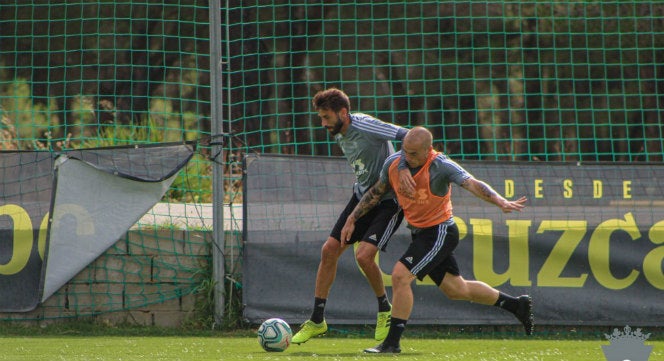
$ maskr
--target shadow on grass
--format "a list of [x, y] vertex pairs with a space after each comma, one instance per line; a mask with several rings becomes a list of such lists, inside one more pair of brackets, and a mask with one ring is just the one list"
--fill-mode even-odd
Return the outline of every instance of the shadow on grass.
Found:
[[[360, 350], [356, 352], [348, 352], [342, 353], [332, 352], [328, 353], [324, 352], [320, 353], [304, 352], [288, 352], [284, 353], [285, 356], [294, 357], [305, 357], [309, 359], [319, 357], [356, 357], [360, 356], [367, 357], [394, 357], [400, 354], [379, 354], [365, 353]], [[424, 353], [416, 352], [410, 352], [410, 351], [406, 354], [409, 356], [420, 356]]]

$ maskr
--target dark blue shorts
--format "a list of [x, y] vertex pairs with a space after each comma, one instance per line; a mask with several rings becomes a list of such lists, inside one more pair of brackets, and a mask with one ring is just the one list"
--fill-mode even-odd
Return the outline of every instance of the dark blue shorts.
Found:
[[[384, 251], [393, 233], [397, 230], [403, 219], [403, 213], [398, 203], [394, 200], [385, 200], [376, 205], [372, 210], [356, 221], [355, 228], [350, 240], [350, 244], [360, 241], [368, 242], [375, 245], [379, 249]], [[341, 231], [348, 217], [360, 201], [353, 195], [338, 219], [331, 232], [330, 236], [337, 240], [341, 239]]]
[[411, 235], [412, 240], [408, 248], [399, 261], [403, 264], [421, 281], [428, 274], [438, 286], [442, 283], [445, 273], [456, 275], [460, 274], [458, 265], [455, 259], [453, 251], [457, 247], [459, 240], [459, 233], [457, 225], [451, 219], [436, 226], [420, 229], [413, 230]]

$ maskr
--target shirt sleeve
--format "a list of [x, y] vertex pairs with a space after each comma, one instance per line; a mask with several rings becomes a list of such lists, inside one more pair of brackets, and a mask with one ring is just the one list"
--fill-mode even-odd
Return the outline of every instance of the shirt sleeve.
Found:
[[448, 158], [444, 163], [447, 168], [449, 173], [449, 177], [450, 181], [458, 185], [460, 185], [468, 179], [474, 177], [462, 167], [452, 160]]
[[395, 139], [400, 141], [404, 139], [405, 135], [408, 133], [408, 129], [396, 125], [394, 126], [398, 127], [397, 134]]
[[430, 186], [433, 193], [440, 196], [444, 196], [448, 192], [450, 183], [454, 183], [460, 186], [465, 180], [474, 177], [454, 161], [443, 155], [438, 155], [431, 167], [430, 171], [431, 181]]
[[352, 123], [357, 129], [361, 130], [377, 139], [386, 140], [402, 140], [409, 131], [405, 128], [401, 127], [397, 125], [385, 122], [366, 114], [356, 113], [351, 115], [356, 121]]
[[395, 153], [388, 157], [384, 163], [380, 173], [379, 180], [383, 183], [387, 184], [388, 186], [388, 190], [391, 189], [391, 185], [389, 179], [389, 169], [391, 165], [396, 159], [399, 155], [399, 153]]

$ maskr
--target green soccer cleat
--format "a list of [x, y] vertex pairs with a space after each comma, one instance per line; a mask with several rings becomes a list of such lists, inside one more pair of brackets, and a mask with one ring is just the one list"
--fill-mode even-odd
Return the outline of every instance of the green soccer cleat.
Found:
[[322, 335], [326, 333], [328, 328], [326, 321], [324, 319], [321, 323], [317, 324], [310, 320], [308, 320], [302, 324], [300, 329], [293, 337], [291, 342], [294, 344], [299, 344], [303, 343], [316, 336]]
[[384, 340], [387, 336], [390, 328], [391, 318], [391, 311], [381, 312], [377, 313], [377, 318], [375, 332], [375, 340], [380, 341]]

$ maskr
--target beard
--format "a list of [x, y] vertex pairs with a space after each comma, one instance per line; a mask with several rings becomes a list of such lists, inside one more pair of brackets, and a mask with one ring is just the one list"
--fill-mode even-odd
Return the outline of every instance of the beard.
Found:
[[338, 115], [337, 114], [336, 124], [335, 122], [334, 126], [327, 126], [326, 128], [333, 137], [339, 133], [340, 133], [342, 126], [343, 128], [343, 123]]

